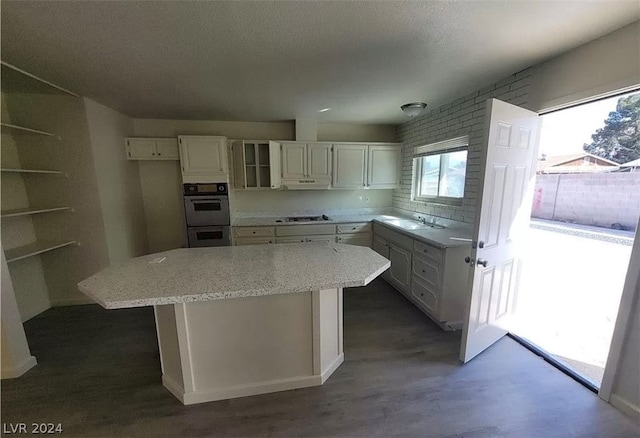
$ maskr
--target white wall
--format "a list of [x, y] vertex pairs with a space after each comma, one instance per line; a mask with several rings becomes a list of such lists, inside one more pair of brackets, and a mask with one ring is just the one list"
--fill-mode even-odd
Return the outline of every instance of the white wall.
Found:
[[[144, 203], [150, 252], [156, 252], [183, 246], [186, 240], [182, 200], [180, 167], [178, 161], [139, 161], [140, 182]], [[242, 212], [278, 212], [306, 210], [318, 210], [335, 208], [382, 207], [392, 206], [391, 190], [357, 191], [343, 190], [309, 192], [287, 191], [262, 191], [258, 192], [234, 191], [229, 195], [232, 215]], [[293, 140], [295, 136], [295, 122], [277, 122], [269, 123], [143, 119], [134, 119], [134, 137], [175, 137], [179, 135], [221, 135], [231, 139], [280, 140]], [[388, 125], [370, 125], [318, 124], [318, 140], [387, 142], [395, 140], [395, 127]]]
[[601, 95], [606, 95], [615, 90], [627, 89], [640, 86], [640, 20], [623, 28], [585, 44], [555, 58], [536, 66], [532, 86], [532, 110], [543, 111], [594, 98]]
[[133, 120], [109, 108], [85, 98], [84, 102], [94, 162], [103, 221], [106, 235], [110, 263], [114, 264], [147, 253], [147, 234], [138, 167], [135, 162], [127, 160], [124, 150], [124, 138], [133, 135]]

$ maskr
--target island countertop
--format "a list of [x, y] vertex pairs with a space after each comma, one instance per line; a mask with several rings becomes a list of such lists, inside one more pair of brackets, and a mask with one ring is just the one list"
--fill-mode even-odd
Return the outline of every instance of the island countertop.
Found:
[[287, 244], [178, 249], [135, 258], [122, 264], [109, 267], [79, 283], [79, 289], [107, 309], [139, 307], [301, 292], [337, 288], [364, 286], [391, 266], [389, 261], [369, 248], [331, 243], [306, 243], [302, 244]]

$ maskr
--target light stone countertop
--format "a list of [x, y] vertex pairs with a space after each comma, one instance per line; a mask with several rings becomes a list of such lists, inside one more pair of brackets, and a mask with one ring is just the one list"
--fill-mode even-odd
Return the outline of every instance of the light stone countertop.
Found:
[[[286, 222], [285, 217], [247, 217], [239, 218], [233, 221], [232, 226], [240, 227], [261, 226], [319, 225], [347, 223], [368, 222], [376, 222], [384, 225], [394, 230], [410, 237], [441, 248], [471, 246], [471, 225], [459, 223], [459, 226], [450, 226], [444, 229], [434, 228], [429, 228], [418, 230], [410, 230], [394, 224], [390, 223], [390, 221], [401, 219], [413, 219], [406, 215], [372, 214], [352, 215], [329, 215], [331, 221], [311, 222]], [[448, 221], [448, 223], [453, 223], [453, 221]], [[279, 220], [283, 222], [276, 222]]]
[[135, 258], [123, 264], [112, 266], [78, 283], [79, 289], [107, 309], [125, 308], [215, 300], [313, 291], [322, 289], [364, 286], [390, 267], [390, 261], [368, 248], [331, 243], [308, 243], [300, 244], [256, 245], [207, 248], [178, 249]]

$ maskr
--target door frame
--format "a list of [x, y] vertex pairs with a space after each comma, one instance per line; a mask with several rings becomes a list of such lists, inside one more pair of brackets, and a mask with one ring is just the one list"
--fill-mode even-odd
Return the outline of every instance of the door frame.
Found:
[[640, 305], [638, 302], [638, 292], [640, 289], [640, 218], [637, 227], [624, 286], [621, 298], [609, 352], [604, 371], [603, 377], [598, 394], [601, 399], [608, 402], [612, 402], [612, 390], [618, 373], [618, 369], [622, 353], [622, 349], [629, 334], [632, 312], [634, 309], [634, 301], [636, 306]]

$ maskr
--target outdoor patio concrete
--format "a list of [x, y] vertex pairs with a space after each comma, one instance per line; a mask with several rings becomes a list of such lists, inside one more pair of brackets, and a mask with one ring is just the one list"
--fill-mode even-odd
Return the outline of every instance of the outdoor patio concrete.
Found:
[[512, 328], [512, 332], [534, 343], [594, 382], [599, 387], [606, 362], [633, 243], [633, 233], [547, 221], [531, 220], [529, 254], [516, 304], [516, 325]]

